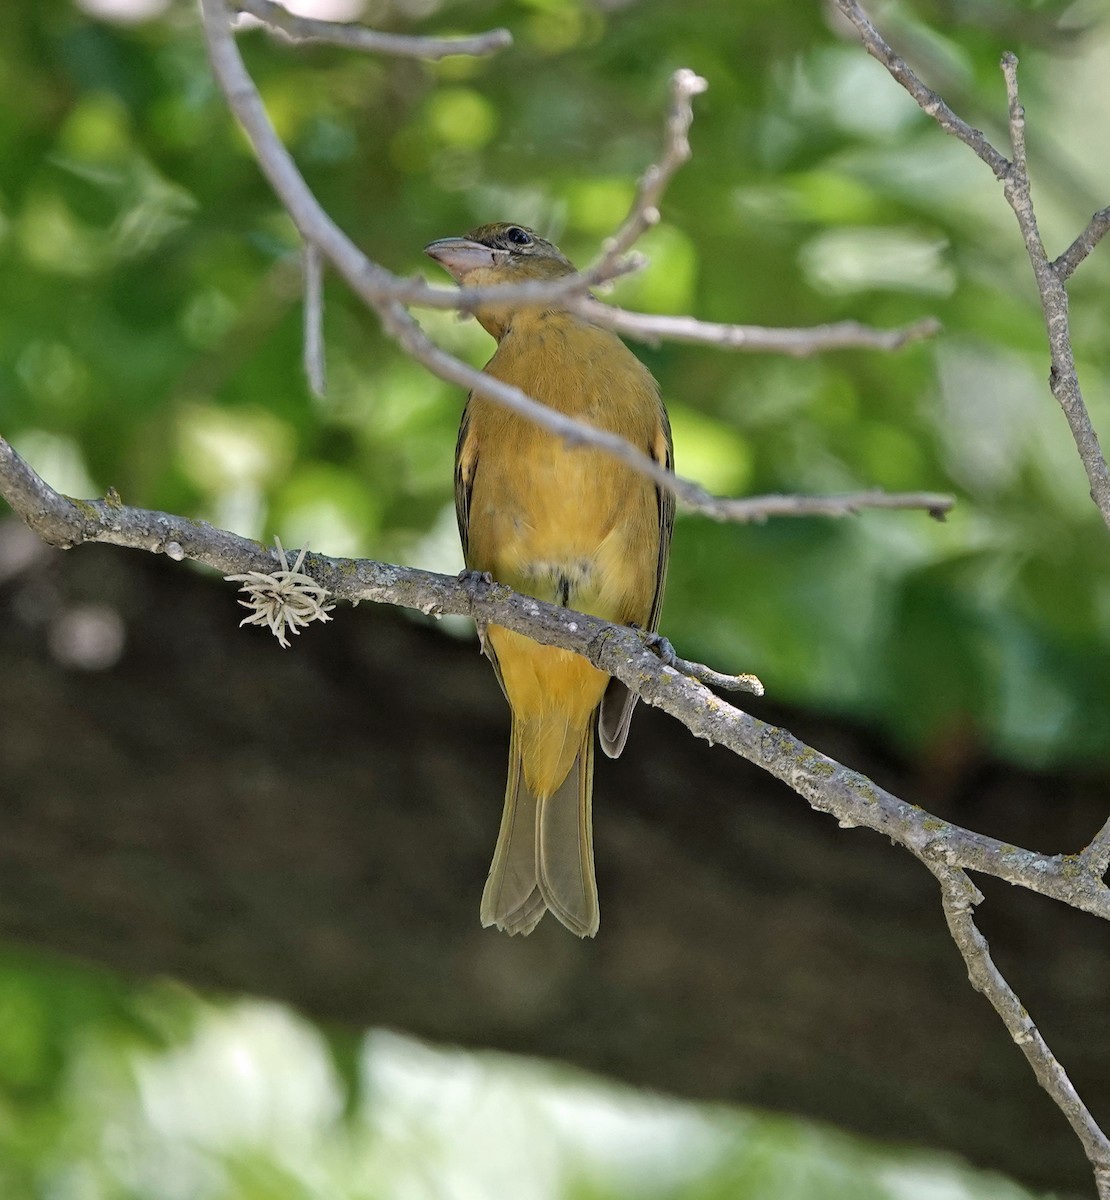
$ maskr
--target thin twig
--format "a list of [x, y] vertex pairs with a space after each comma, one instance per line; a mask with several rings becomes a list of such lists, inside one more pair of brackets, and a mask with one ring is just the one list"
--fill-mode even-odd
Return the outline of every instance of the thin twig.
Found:
[[372, 307], [392, 301], [440, 309], [470, 309], [495, 299], [518, 303], [580, 293], [630, 268], [623, 263], [607, 274], [584, 272], [548, 284], [532, 283], [506, 288], [471, 289], [465, 295], [455, 289], [432, 287], [423, 280], [398, 277], [362, 253], [321, 207], [271, 123], [261, 99], [245, 67], [233, 35], [226, 0], [201, 0], [202, 23], [213, 71], [231, 109], [250, 142], [261, 170], [307, 242], [314, 243], [360, 297]]
[[635, 313], [588, 298], [574, 301], [568, 305], [595, 322], [626, 336], [655, 346], [663, 341], [701, 344], [723, 349], [754, 352], [769, 352], [796, 357], [808, 357], [826, 351], [862, 348], [889, 351], [935, 336], [941, 329], [940, 322], [930, 316], [899, 328], [877, 329], [850, 320], [807, 328], [794, 328], [725, 324], [702, 321], [686, 316], [671, 316]]
[[1040, 1084], [1064, 1114], [1080, 1142], [1094, 1171], [1100, 1197], [1107, 1197], [1105, 1187], [1110, 1178], [1110, 1141], [1096, 1122], [1020, 1000], [994, 963], [986, 940], [974, 921], [974, 907], [984, 899], [964, 871], [926, 860], [941, 885], [942, 903], [950, 933], [964, 959], [972, 986], [988, 999], [1030, 1064]]
[[1027, 176], [1027, 155], [1025, 139], [1025, 113], [1018, 94], [1017, 74], [1018, 58], [1011, 52], [1007, 52], [1002, 55], [1001, 66], [1006, 84], [1008, 107], [1008, 125], [1013, 156], [1012, 165], [1020, 173]]
[[699, 484], [671, 473], [620, 436], [573, 419], [532, 399], [519, 389], [457, 360], [430, 341], [406, 310], [400, 304], [381, 307], [383, 327], [410, 356], [429, 368], [433, 373], [468, 390], [493, 399], [572, 444], [602, 449], [674, 493], [684, 508], [718, 520], [742, 523], [760, 522], [771, 516], [851, 516], [863, 508], [902, 509], [923, 509], [935, 517], [949, 511], [955, 503], [953, 496], [935, 493], [890, 494], [875, 490], [834, 497], [778, 496], [734, 498], [715, 497]]
[[765, 694], [764, 685], [758, 677], [751, 673], [731, 674], [721, 673], [705, 665], [673, 655], [668, 664], [677, 671], [710, 687], [732, 692], [744, 692], [760, 698]]
[[326, 367], [323, 337], [323, 258], [314, 243], [306, 242], [303, 252], [304, 288], [303, 359], [306, 378], [313, 394], [320, 399], [326, 395]]
[[837, 6], [857, 30], [868, 53], [883, 65], [897, 82], [911, 95], [923, 112], [934, 119], [945, 131], [970, 147], [991, 169], [999, 180], [1004, 177], [1009, 167], [1009, 162], [989, 141], [983, 133], [959, 118], [940, 96], [927, 87], [881, 36], [857, 0], [836, 0]]
[[1006, 84], [1009, 132], [1013, 156], [1013, 161], [1003, 180], [1005, 194], [1018, 222], [1043, 303], [1047, 294], [1062, 296], [1064, 303], [1064, 330], [1066, 334], [1066, 293], [1049, 263], [1036, 218], [1028, 175], [1025, 136], [1025, 113], [1019, 97], [1017, 78], [1018, 59], [1008, 51], [1002, 57], [1001, 66]]
[[688, 134], [693, 120], [692, 99], [707, 90], [708, 82], [691, 70], [683, 68], [674, 72], [671, 78], [671, 104], [665, 123], [663, 148], [658, 162], [651, 164], [639, 179], [630, 211], [614, 235], [605, 241], [597, 267], [617, 262], [643, 234], [660, 220], [660, 205], [664, 192], [674, 174], [691, 156]]
[[1110, 528], [1110, 471], [1081, 393], [1070, 335], [1068, 294], [1063, 279], [1049, 262], [1037, 224], [1026, 163], [1024, 109], [1019, 100], [1016, 56], [1008, 52], [1002, 58], [1002, 68], [1006, 84], [1014, 162], [1004, 182], [1004, 192], [1017, 218], [1036, 281], [1046, 325], [1051, 356], [1050, 389], [1063, 411], [1088, 478], [1091, 498]]
[[[689, 673], [669, 667], [644, 641], [644, 633], [523, 596], [500, 584], [476, 590], [454, 577], [368, 560], [340, 559], [310, 553], [300, 570], [338, 600], [362, 600], [410, 607], [425, 613], [463, 614], [581, 654], [610, 675], [617, 676], [646, 700], [674, 716], [697, 736], [725, 746], [784, 781], [818, 811], [831, 813], [844, 827], [863, 826], [878, 831], [920, 857], [993, 876], [1110, 920], [1110, 888], [1089, 872], [1075, 869], [1076, 857], [1041, 854], [961, 828], [904, 801], [788, 733], [730, 705]], [[38, 535], [54, 546], [70, 547], [87, 542], [104, 542], [201, 562], [224, 574], [273, 573], [279, 565], [274, 552], [262, 544], [187, 518], [103, 500], [75, 501], [56, 492], [0, 437], [0, 494]]]
[[736, 523], [761, 523], [772, 517], [843, 517], [855, 515], [865, 509], [898, 510], [925, 510], [933, 519], [943, 520], [956, 501], [951, 495], [925, 492], [907, 493], [888, 493], [878, 488], [864, 491], [823, 496], [789, 495], [770, 495], [736, 498], [710, 497], [700, 503], [687, 500], [688, 507], [714, 519]]
[[477, 35], [454, 38], [412, 36], [378, 32], [353, 23], [341, 23], [296, 15], [272, 0], [234, 0], [235, 8], [249, 14], [292, 41], [338, 45], [350, 49], [393, 56], [435, 60], [457, 55], [486, 56], [512, 44], [512, 36], [508, 30], [501, 28]]
[[1093, 250], [1101, 239], [1110, 229], [1110, 206], [1095, 212], [1087, 226], [1071, 245], [1052, 265], [1061, 283], [1066, 282], [1078, 266]]

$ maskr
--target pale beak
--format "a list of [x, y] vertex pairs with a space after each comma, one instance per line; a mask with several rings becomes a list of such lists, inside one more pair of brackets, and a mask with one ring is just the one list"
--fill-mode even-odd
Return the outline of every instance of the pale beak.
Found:
[[489, 247], [462, 237], [451, 237], [434, 241], [424, 247], [424, 252], [438, 263], [458, 281], [477, 269], [497, 267], [507, 256], [506, 252]]

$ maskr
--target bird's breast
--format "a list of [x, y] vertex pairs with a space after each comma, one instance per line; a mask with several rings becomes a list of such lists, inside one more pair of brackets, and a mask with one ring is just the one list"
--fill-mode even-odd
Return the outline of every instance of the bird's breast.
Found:
[[[499, 406], [475, 397], [471, 403], [469, 435], [477, 451], [469, 507], [469, 565], [529, 594], [615, 619], [643, 621], [647, 614], [638, 612], [652, 597], [658, 550], [658, 504], [654, 484], [601, 451], [573, 445]], [[548, 321], [526, 337], [512, 332], [504, 339], [486, 372], [518, 387], [550, 407], [616, 433], [648, 451], [658, 435], [661, 408], [650, 374], [615, 336], [593, 327], [567, 327]]]

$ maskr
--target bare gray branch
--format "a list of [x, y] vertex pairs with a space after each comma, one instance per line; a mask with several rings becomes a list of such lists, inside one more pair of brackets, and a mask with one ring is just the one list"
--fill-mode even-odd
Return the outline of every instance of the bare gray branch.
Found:
[[914, 342], [934, 337], [942, 328], [935, 318], [925, 318], [902, 327], [883, 330], [848, 321], [807, 328], [790, 328], [727, 324], [701, 321], [691, 317], [634, 313], [587, 298], [571, 302], [571, 306], [597, 324], [603, 325], [627, 337], [654, 345], [667, 341], [708, 345], [724, 349], [753, 352], [769, 352], [796, 357], [807, 357], [834, 350], [863, 348], [893, 352]]
[[[1105, 522], [1110, 526], [1110, 474], [1080, 391], [1069, 330], [1066, 279], [1106, 231], [1110, 216], [1100, 211], [1056, 264], [1048, 261], [1036, 219], [1027, 167], [1026, 120], [1018, 89], [1016, 56], [1006, 52], [1001, 63], [1006, 85], [1012, 163], [999, 153], [982, 134], [958, 118], [890, 48], [855, 0], [836, 0], [839, 8], [857, 28], [866, 48], [943, 128], [973, 149], [1003, 184], [1004, 194], [1015, 215], [1034, 274], [1047, 329], [1051, 359], [1050, 388], [1064, 412], [1089, 481], [1091, 495]], [[921, 856], [941, 882], [944, 908], [950, 931], [967, 963], [971, 982], [988, 997], [1032, 1066], [1039, 1082], [1066, 1116], [1091, 1163], [1100, 1198], [1110, 1200], [1110, 1141], [1094, 1120], [1011, 988], [992, 962], [986, 942], [973, 921], [972, 910], [981, 897], [962, 869], [971, 865], [946, 852], [937, 858], [932, 846]], [[1110, 860], [1110, 820], [1072, 866], [1073, 875], [1100, 888]]]
[[454, 38], [421, 37], [378, 32], [357, 24], [335, 22], [297, 15], [272, 0], [235, 0], [235, 8], [247, 13], [292, 41], [331, 44], [355, 50], [401, 57], [437, 60], [452, 56], [485, 56], [512, 44], [512, 37], [508, 30], [501, 28], [477, 35]]
[[1066, 282], [1078, 266], [1093, 250], [1101, 239], [1110, 229], [1110, 206], [1096, 212], [1086, 227], [1067, 250], [1052, 264], [1061, 282]]
[[326, 392], [326, 366], [323, 336], [323, 276], [324, 266], [321, 254], [313, 243], [305, 243], [303, 254], [304, 287], [305, 291], [304, 310], [303, 361], [306, 378], [310, 389], [315, 396], [322, 398]]
[[650, 165], [639, 180], [630, 212], [612, 237], [605, 242], [598, 266], [618, 261], [648, 229], [657, 224], [660, 218], [659, 206], [666, 188], [674, 174], [691, 156], [688, 134], [693, 120], [692, 99], [707, 90], [708, 82], [691, 70], [682, 67], [671, 76], [671, 106], [666, 119], [663, 150], [658, 162]]
[[927, 87], [883, 39], [866, 13], [856, 0], [835, 0], [839, 9], [856, 28], [868, 53], [883, 65], [897, 82], [912, 96], [922, 110], [936, 121], [945, 131], [970, 147], [991, 169], [999, 180], [1004, 178], [1009, 168], [1009, 162], [989, 141], [984, 134], [959, 118], [940, 96]]
[[986, 940], [974, 921], [974, 907], [984, 899], [963, 870], [939, 863], [931, 863], [931, 867], [941, 886], [943, 907], [950, 932], [965, 961], [972, 986], [988, 999], [1029, 1062], [1040, 1084], [1062, 1111], [1079, 1140], [1092, 1166], [1101, 1198], [1108, 1196], [1105, 1187], [1110, 1178], [1110, 1142], [1096, 1122], [1042, 1036], [1029, 1013], [994, 963]]
[[1091, 496], [1106, 524], [1110, 527], [1110, 472], [1081, 394], [1070, 337], [1066, 279], [1105, 231], [1101, 226], [1110, 220], [1097, 213], [1076, 243], [1062, 256], [1060, 269], [1048, 261], [1036, 222], [1026, 167], [1025, 116], [1018, 94], [1016, 56], [1008, 52], [1002, 60], [1007, 92], [1010, 136], [1014, 161], [1007, 160], [982, 134], [962, 121], [941, 99], [927, 87], [885, 41], [856, 0], [837, 0], [838, 7], [857, 29], [866, 49], [944, 130], [970, 147], [990, 168], [1003, 185], [1005, 196], [1017, 219], [1033, 270], [1048, 334], [1051, 362], [1050, 389], [1063, 411], [1088, 478]]

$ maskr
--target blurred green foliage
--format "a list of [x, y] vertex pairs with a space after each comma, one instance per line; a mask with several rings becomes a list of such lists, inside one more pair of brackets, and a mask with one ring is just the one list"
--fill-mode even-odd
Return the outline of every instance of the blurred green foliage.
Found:
[[[762, 676], [774, 696], [877, 721], [906, 746], [926, 754], [953, 736], [1027, 762], [1107, 758], [1110, 721], [1110, 550], [1063, 420], [1048, 394], [1045, 336], [1017, 229], [992, 176], [969, 151], [944, 137], [820, 4], [445, 0], [372, 0], [365, 18], [381, 27], [438, 32], [509, 26], [516, 44], [495, 57], [424, 64], [286, 44], [250, 31], [240, 41], [275, 123], [325, 206], [372, 256], [397, 272], [432, 271], [420, 251], [428, 240], [504, 217], [540, 226], [582, 263], [625, 212], [638, 173], [656, 154], [670, 71], [689, 65], [710, 81], [693, 126], [694, 157], [669, 190], [662, 225], [643, 241], [651, 267], [613, 289], [619, 303], [722, 321], [798, 325], [854, 318], [886, 327], [936, 313], [946, 333], [895, 355], [846, 351], [805, 362], [676, 346], [638, 348], [660, 379], [673, 413], [679, 469], [726, 493], [932, 488], [958, 494], [957, 512], [942, 526], [914, 512], [730, 527], [679, 517], [663, 626], [686, 655]], [[114, 24], [58, 0], [8, 10], [0, 59], [0, 411], [3, 429], [53, 483], [70, 492], [101, 493], [111, 483], [131, 502], [207, 517], [245, 533], [451, 570], [462, 562], [450, 536], [451, 460], [462, 396], [401, 357], [336, 280], [327, 285], [328, 397], [314, 401], [302, 381], [296, 234], [264, 182], [208, 73], [193, 5], [174, 0], [153, 20]], [[1019, 52], [1037, 197], [1050, 252], [1059, 253], [1108, 194], [1099, 152], [1110, 113], [1110, 43], [1097, 5], [931, 1], [883, 5], [884, 28], [967, 118], [1004, 144], [1000, 51]], [[1076, 352], [1095, 423], [1110, 426], [1110, 350], [1104, 318], [1110, 259], [1103, 247], [1082, 268], [1072, 286]], [[424, 326], [444, 344], [480, 364], [490, 345], [475, 323], [422, 313]]]
[[125, 987], [100, 971], [3, 951], [0, 955], [0, 1194], [7, 1200], [363, 1200], [386, 1197], [439, 1200], [444, 1196], [512, 1196], [517, 1200], [911, 1200], [942, 1195], [949, 1200], [1028, 1200], [1028, 1193], [995, 1175], [974, 1172], [943, 1156], [883, 1148], [796, 1120], [691, 1106], [608, 1085], [549, 1065], [429, 1047], [391, 1033], [329, 1034], [279, 1005], [255, 1000], [212, 1001], [168, 981]]

